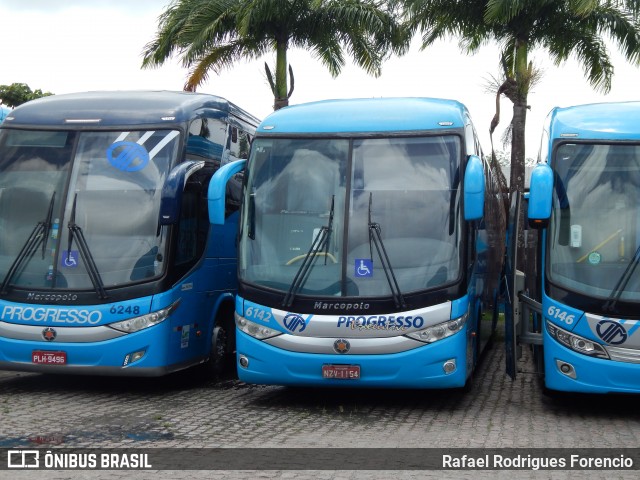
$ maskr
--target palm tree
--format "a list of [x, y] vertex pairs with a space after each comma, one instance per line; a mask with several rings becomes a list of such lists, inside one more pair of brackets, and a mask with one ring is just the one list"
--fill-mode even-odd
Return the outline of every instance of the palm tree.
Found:
[[[505, 80], [498, 90], [498, 95], [504, 94], [513, 104], [510, 191], [524, 190], [525, 134], [528, 95], [531, 84], [538, 74], [527, 56], [534, 48], [544, 49], [557, 66], [572, 56], [580, 62], [591, 85], [605, 93], [609, 91], [614, 70], [606, 45], [606, 39], [614, 40], [629, 62], [640, 64], [640, 26], [638, 19], [640, 0], [403, 0], [410, 28], [422, 31], [422, 44], [424, 49], [438, 39], [454, 36], [460, 38], [460, 47], [468, 53], [474, 53], [484, 44], [492, 40], [497, 41], [501, 49], [501, 63]], [[497, 115], [492, 122], [491, 133], [500, 119]]]
[[[325, 65], [333, 76], [337, 76], [345, 63], [345, 49], [353, 58], [356, 64], [377, 77], [381, 72], [381, 64], [391, 50], [401, 54], [407, 49], [410, 38], [407, 32], [401, 28], [391, 4], [374, 0], [175, 0], [159, 18], [159, 27], [155, 39], [146, 45], [143, 52], [143, 67], [158, 66], [176, 53], [190, 70], [184, 90], [194, 90], [206, 80], [210, 70], [217, 73], [243, 58], [255, 59], [274, 50], [276, 55], [275, 79], [266, 63], [265, 67], [274, 97], [274, 110], [286, 106], [293, 90], [293, 71], [287, 61], [287, 53], [291, 46], [308, 50]], [[287, 81], [287, 69], [290, 73], [291, 85]]]

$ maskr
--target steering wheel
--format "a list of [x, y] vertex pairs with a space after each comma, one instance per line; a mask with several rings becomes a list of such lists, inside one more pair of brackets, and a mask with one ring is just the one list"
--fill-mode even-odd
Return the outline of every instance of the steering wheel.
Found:
[[[324, 256], [330, 259], [334, 264], [338, 264], [337, 260], [333, 254], [326, 252], [318, 252], [313, 255], [318, 256]], [[292, 258], [284, 264], [288, 266], [293, 264], [294, 263], [307, 257], [306, 253]]]

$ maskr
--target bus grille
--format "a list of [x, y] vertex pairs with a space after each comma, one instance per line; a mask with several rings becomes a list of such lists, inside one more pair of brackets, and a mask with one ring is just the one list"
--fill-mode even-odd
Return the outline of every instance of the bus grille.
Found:
[[611, 360], [630, 363], [640, 363], [640, 350], [619, 347], [605, 346], [606, 349], [610, 356]]

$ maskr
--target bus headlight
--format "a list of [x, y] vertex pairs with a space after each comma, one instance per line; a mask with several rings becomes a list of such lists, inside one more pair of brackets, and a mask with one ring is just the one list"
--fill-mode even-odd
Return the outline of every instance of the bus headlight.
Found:
[[276, 336], [283, 334], [281, 332], [262, 325], [252, 322], [241, 316], [236, 313], [235, 318], [237, 327], [243, 332], [257, 339], [262, 340]]
[[577, 335], [576, 335], [558, 327], [547, 320], [547, 330], [552, 338], [572, 350], [585, 355], [601, 358], [608, 359], [610, 358], [605, 349], [599, 344]]
[[431, 343], [451, 336], [460, 331], [464, 326], [469, 315], [465, 314], [463, 316], [453, 320], [434, 325], [418, 331], [406, 334], [407, 337], [427, 343]]
[[117, 322], [112, 323], [106, 326], [127, 333], [133, 333], [150, 327], [160, 323], [169, 317], [177, 308], [179, 304], [179, 300], [178, 300], [166, 308], [140, 316]]

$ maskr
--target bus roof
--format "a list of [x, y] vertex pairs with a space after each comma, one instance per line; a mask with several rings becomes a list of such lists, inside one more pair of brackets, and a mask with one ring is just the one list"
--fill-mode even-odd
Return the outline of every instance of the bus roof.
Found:
[[445, 130], [464, 127], [467, 111], [465, 106], [459, 102], [452, 100], [425, 98], [375, 98], [371, 99], [354, 99], [328, 100], [287, 107], [273, 113], [263, 120], [256, 133], [262, 135], [268, 134], [347, 133], [406, 132], [439, 129]]
[[186, 122], [198, 112], [208, 109], [237, 116], [257, 126], [259, 120], [227, 100], [217, 96], [199, 93], [166, 91], [101, 91], [48, 96], [28, 102], [14, 109], [3, 126], [52, 126], [69, 128], [73, 126], [95, 127], [100, 126], [119, 126], [167, 123], [173, 124]]
[[550, 135], [551, 139], [564, 138], [610, 140], [640, 140], [640, 101], [633, 102], [601, 103], [575, 106], [564, 108], [557, 107], [550, 112], [551, 127]]

